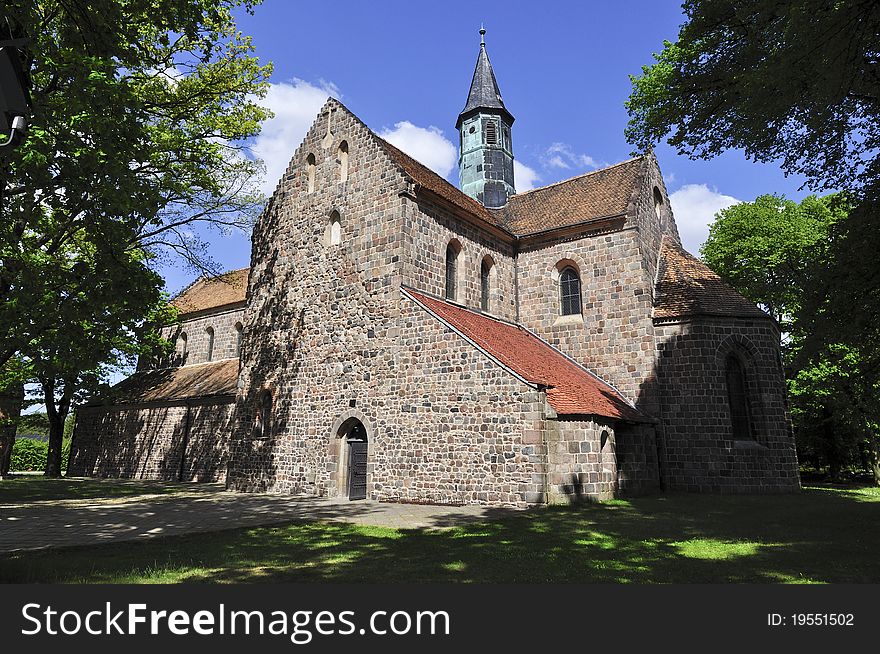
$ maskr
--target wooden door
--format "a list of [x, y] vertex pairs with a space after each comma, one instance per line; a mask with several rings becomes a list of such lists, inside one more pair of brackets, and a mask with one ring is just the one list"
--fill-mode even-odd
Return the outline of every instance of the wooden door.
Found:
[[349, 458], [348, 495], [350, 500], [360, 500], [366, 498], [367, 454], [367, 441], [349, 441]]

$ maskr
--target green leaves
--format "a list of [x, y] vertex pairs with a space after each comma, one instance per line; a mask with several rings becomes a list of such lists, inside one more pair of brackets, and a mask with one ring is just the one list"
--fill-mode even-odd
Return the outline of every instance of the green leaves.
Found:
[[856, 195], [880, 182], [876, 161], [880, 135], [880, 77], [877, 73], [878, 35], [880, 31], [880, 4], [866, 0], [852, 0], [830, 3], [823, 0], [795, 0], [782, 7], [772, 0], [751, 0], [733, 3], [723, 0], [688, 0], [683, 7], [688, 18], [674, 43], [665, 42], [663, 51], [655, 56], [656, 63], [643, 69], [643, 75], [632, 79], [633, 91], [626, 105], [631, 119], [625, 132], [628, 141], [643, 150], [668, 135], [668, 142], [680, 153], [695, 158], [709, 158], [729, 148], [743, 149], [754, 160], [766, 162], [780, 160], [786, 172], [806, 175], [812, 188], [845, 190]]
[[113, 368], [129, 364], [138, 356], [163, 346], [154, 327], [171, 320], [161, 278], [150, 268], [159, 256], [179, 255], [187, 264], [207, 271], [215, 267], [202, 240], [190, 235], [203, 225], [221, 230], [249, 227], [263, 205], [254, 177], [259, 165], [241, 155], [242, 141], [256, 135], [267, 112], [257, 104], [267, 89], [271, 66], [258, 63], [249, 38], [239, 33], [231, 12], [237, 8], [251, 9], [254, 3], [232, 0], [84, 0], [75, 2], [9, 0], [4, 13], [15, 36], [27, 37], [33, 111], [28, 137], [8, 160], [10, 175], [0, 177], [0, 367], [8, 381], [40, 379], [47, 396], [49, 415], [63, 418], [71, 401], [95, 391]]
[[711, 267], [748, 298], [765, 307], [787, 332], [792, 329], [794, 317], [799, 311], [809, 268], [824, 247], [832, 225], [846, 216], [846, 206], [840, 196], [809, 197], [799, 204], [774, 195], [762, 195], [752, 203], [739, 203], [721, 211], [710, 228], [710, 234], [700, 253]]

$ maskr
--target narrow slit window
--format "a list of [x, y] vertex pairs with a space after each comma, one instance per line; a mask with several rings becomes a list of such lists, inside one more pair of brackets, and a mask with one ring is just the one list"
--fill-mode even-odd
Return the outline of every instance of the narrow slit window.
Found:
[[491, 282], [492, 263], [491, 258], [487, 257], [483, 259], [481, 266], [480, 278], [481, 286], [481, 310], [488, 312], [490, 308]]
[[235, 330], [236, 334], [235, 339], [235, 356], [240, 358], [242, 342], [243, 326], [239, 321], [235, 326]]
[[654, 187], [653, 191], [654, 205], [654, 209], [656, 217], [659, 222], [662, 218], [663, 199], [661, 193], [657, 187]]
[[332, 246], [341, 244], [341, 221], [339, 213], [337, 211], [333, 211], [330, 216], [330, 222], [328, 228], [328, 243]]
[[186, 332], [181, 332], [178, 338], [179, 344], [179, 361], [180, 365], [185, 365], [188, 353], [187, 346], [187, 336]]
[[309, 154], [307, 158], [307, 175], [308, 193], [313, 193], [315, 190], [316, 164], [316, 159], [314, 154]]
[[348, 177], [349, 157], [349, 148], [346, 141], [341, 141], [339, 148], [338, 155], [340, 175], [340, 182], [342, 183], [346, 182]]
[[213, 327], [208, 327], [206, 330], [207, 340], [207, 344], [206, 361], [210, 362], [213, 360], [215, 333]]
[[752, 431], [747, 398], [747, 389], [744, 372], [742, 366], [737, 358], [731, 354], [726, 361], [726, 380], [733, 440], [750, 440], [754, 438]]
[[258, 411], [254, 427], [254, 436], [257, 438], [269, 438], [271, 434], [271, 422], [273, 399], [271, 394], [268, 390], [263, 392], [260, 396], [258, 407]]
[[445, 298], [451, 300], [456, 300], [456, 280], [458, 251], [454, 244], [449, 243], [446, 250], [445, 271]]

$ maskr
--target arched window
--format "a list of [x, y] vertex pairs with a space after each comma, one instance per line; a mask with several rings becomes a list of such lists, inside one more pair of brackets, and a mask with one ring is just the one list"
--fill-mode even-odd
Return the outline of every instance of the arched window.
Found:
[[316, 159], [314, 154], [309, 154], [307, 158], [307, 173], [308, 193], [313, 193], [315, 190], [316, 164]]
[[574, 268], [569, 266], [562, 271], [559, 278], [560, 290], [560, 299], [561, 315], [573, 315], [581, 313], [581, 286], [578, 273]]
[[257, 410], [258, 408], [254, 426], [254, 438], [269, 438], [271, 435], [271, 423], [273, 399], [270, 391], [266, 390], [260, 394]]
[[208, 338], [207, 348], [206, 361], [210, 362], [213, 358], [214, 344], [215, 335], [214, 330], [211, 326], [206, 328], [207, 340]]
[[490, 308], [491, 280], [491, 275], [494, 262], [491, 257], [487, 255], [483, 260], [481, 264], [480, 280], [481, 286], [481, 310], [488, 312]]
[[187, 346], [187, 336], [186, 332], [181, 332], [178, 338], [179, 348], [178, 346], [179, 354], [179, 359], [180, 365], [185, 365], [188, 353]]
[[490, 120], [486, 122], [485, 131], [485, 140], [486, 144], [493, 145], [497, 144], [497, 126], [495, 120]]
[[349, 150], [347, 141], [342, 141], [339, 146], [338, 157], [340, 168], [340, 182], [344, 183], [347, 181], [349, 160]]
[[235, 356], [238, 357], [240, 356], [241, 352], [242, 339], [243, 329], [241, 322], [237, 322], [235, 325], [236, 338], [235, 345]]
[[335, 210], [330, 213], [330, 219], [325, 234], [326, 243], [331, 246], [341, 244], [341, 223], [340, 214]]
[[653, 190], [654, 210], [658, 223], [662, 217], [663, 199], [662, 195], [660, 191], [656, 186]]
[[602, 430], [600, 437], [600, 460], [603, 472], [610, 473], [614, 471], [616, 467], [616, 457], [613, 440], [610, 437], [608, 430]]
[[733, 440], [748, 440], [754, 438], [752, 431], [747, 398], [747, 388], [744, 371], [740, 362], [736, 356], [731, 354], [726, 361], [726, 382]]
[[457, 260], [460, 249], [456, 241], [452, 241], [447, 245], [445, 263], [445, 297], [450, 300], [455, 300], [457, 292]]

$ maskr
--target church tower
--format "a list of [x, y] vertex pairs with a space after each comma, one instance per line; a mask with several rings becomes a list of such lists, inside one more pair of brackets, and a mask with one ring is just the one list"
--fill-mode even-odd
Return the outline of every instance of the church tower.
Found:
[[481, 44], [476, 66], [465, 107], [458, 117], [456, 127], [460, 133], [460, 155], [459, 162], [461, 191], [488, 207], [500, 207], [506, 204], [509, 197], [514, 194], [513, 152], [511, 138], [511, 129], [514, 119], [504, 105], [494, 73], [486, 51], [484, 35], [485, 29], [480, 28]]

